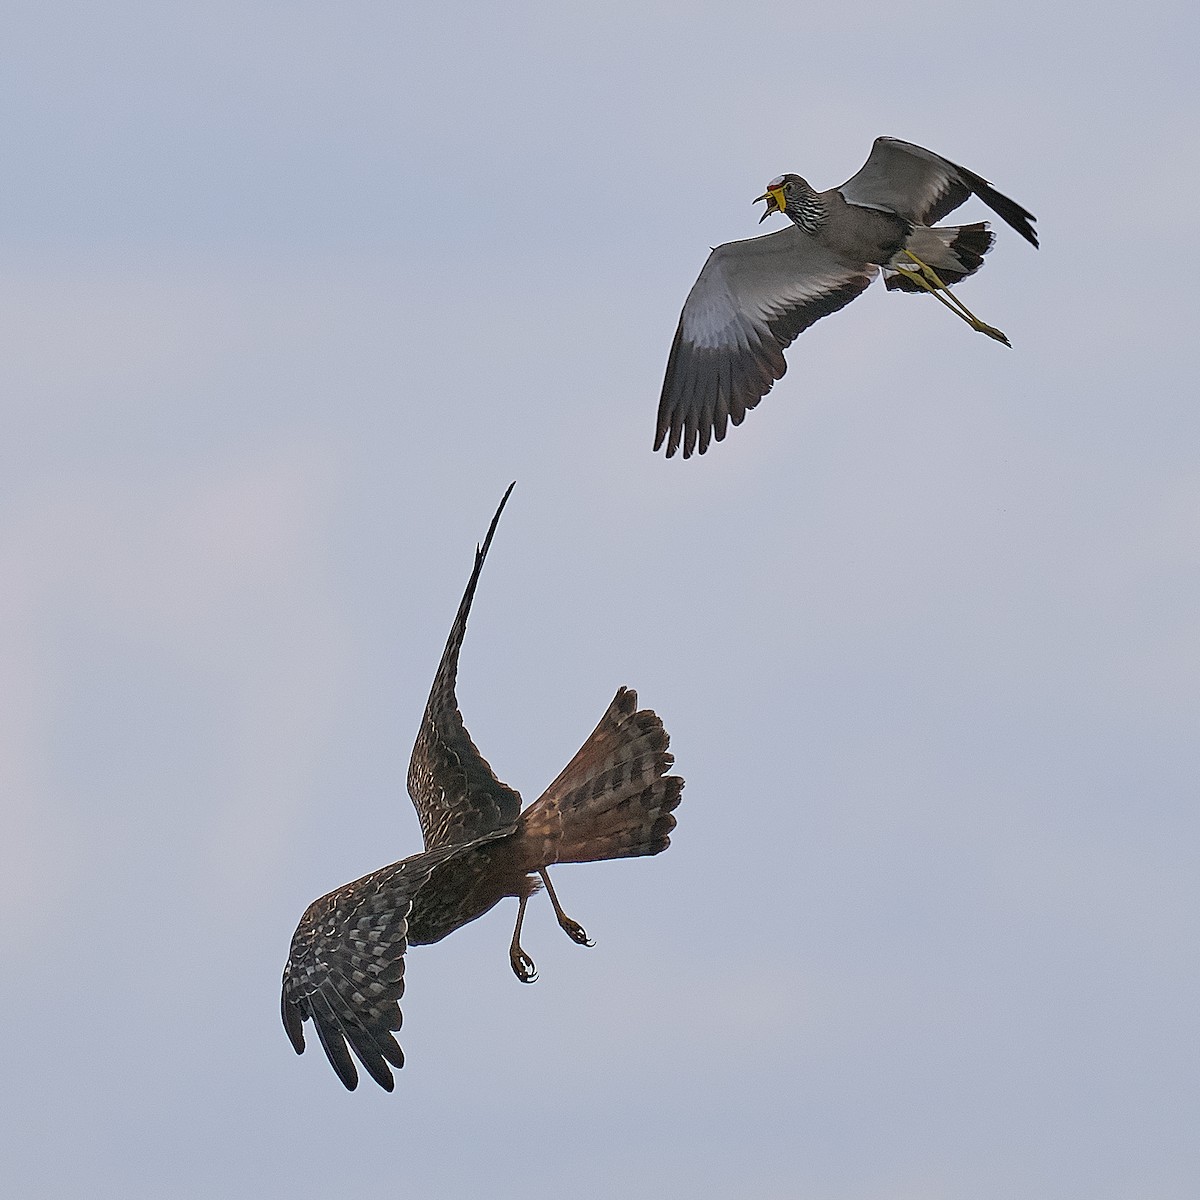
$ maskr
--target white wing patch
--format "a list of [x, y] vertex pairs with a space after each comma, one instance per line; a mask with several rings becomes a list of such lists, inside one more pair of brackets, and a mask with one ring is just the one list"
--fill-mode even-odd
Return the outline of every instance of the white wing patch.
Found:
[[[765, 297], [759, 301], [758, 310], [764, 320], [774, 319], [790, 310], [805, 307], [846, 286], [847, 275], [825, 275], [794, 282], [776, 297]], [[874, 278], [878, 273], [876, 266], [868, 264], [861, 272]]]
[[711, 275], [707, 270], [702, 273], [685, 304], [683, 326], [684, 334], [691, 343], [700, 349], [718, 349], [738, 341], [737, 331], [742, 318], [724, 275], [718, 265]]

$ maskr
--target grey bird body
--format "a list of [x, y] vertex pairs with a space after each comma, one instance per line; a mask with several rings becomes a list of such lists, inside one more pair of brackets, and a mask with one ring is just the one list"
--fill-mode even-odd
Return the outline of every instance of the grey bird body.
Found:
[[[797, 189], [811, 193], [810, 209], [788, 214], [793, 223], [807, 235], [818, 237], [822, 244], [849, 266], [861, 264], [884, 265], [902, 248], [913, 229], [913, 222], [884, 209], [854, 204], [847, 201], [840, 190], [835, 188], [821, 193], [814, 192], [806, 181], [797, 176], [787, 176], [788, 180], [795, 180]], [[807, 210], [812, 213], [807, 228], [804, 217]], [[763, 217], [771, 215], [770, 209]]]
[[792, 221], [788, 228], [761, 237], [723, 244], [712, 252], [685, 303], [670, 354], [659, 406], [655, 451], [665, 445], [668, 458], [682, 448], [684, 458], [724, 438], [729, 424], [738, 425], [787, 369], [783, 352], [806, 327], [851, 302], [883, 271], [889, 290], [930, 291], [981, 332], [1007, 342], [1000, 332], [978, 321], [960, 302], [945, 299], [948, 287], [978, 270], [994, 239], [984, 223], [932, 228], [932, 224], [974, 194], [1036, 247], [1032, 215], [977, 175], [921, 147], [889, 138], [878, 138], [865, 165], [842, 186], [818, 193], [798, 175], [784, 175], [768, 184], [766, 216], [781, 211]]

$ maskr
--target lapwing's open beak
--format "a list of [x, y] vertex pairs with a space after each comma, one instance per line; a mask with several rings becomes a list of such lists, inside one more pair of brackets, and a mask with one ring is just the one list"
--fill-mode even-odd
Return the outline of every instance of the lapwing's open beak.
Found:
[[782, 188], [770, 189], [761, 196], [755, 199], [754, 203], [761, 201], [767, 201], [767, 208], [760, 217], [759, 224], [774, 212], [784, 212], [786, 208], [786, 197]]

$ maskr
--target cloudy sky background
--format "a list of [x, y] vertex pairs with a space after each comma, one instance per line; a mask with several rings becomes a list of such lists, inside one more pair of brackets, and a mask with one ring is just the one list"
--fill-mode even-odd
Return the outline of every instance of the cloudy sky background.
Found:
[[[352, 1195], [937, 1200], [1192, 1198], [1200, 1177], [1199, 886], [1200, 491], [1192, 200], [1197, 194], [1196, 9], [1182, 0], [1129, 6], [649, 4], [36, 4], [12, 0], [0, 49], [0, 498], [0, 1012], [0, 1158], [13, 1195], [50, 1198]], [[626, 683], [664, 717], [687, 786], [673, 848], [661, 858], [560, 869], [558, 891], [598, 944], [580, 951], [537, 903], [524, 937], [542, 980], [522, 988], [506, 963], [512, 904], [411, 958], [398, 1091], [345, 1093], [317, 1049], [296, 1060], [278, 1022], [278, 981], [294, 923], [313, 896], [420, 847], [403, 778], [432, 673], [486, 521], [514, 478], [465, 645], [459, 695], [471, 732], [500, 775], [534, 799]], [[853, 173], [880, 132], [922, 143], [980, 172], [1039, 216], [1040, 252], [1008, 229], [963, 298], [1013, 339], [1007, 352], [928, 301], [874, 290], [793, 346], [789, 375], [725, 443], [687, 463], [650, 454], [657, 393], [679, 309], [710, 245], [757, 232], [751, 198], [785, 169], [828, 187]]]

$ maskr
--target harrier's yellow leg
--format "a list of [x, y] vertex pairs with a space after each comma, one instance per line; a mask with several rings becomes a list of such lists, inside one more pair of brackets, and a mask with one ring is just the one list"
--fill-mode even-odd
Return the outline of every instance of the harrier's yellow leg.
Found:
[[983, 333], [1007, 346], [1012, 346], [1004, 333], [977, 318], [940, 278], [934, 270], [910, 251], [904, 249], [903, 253], [914, 262], [919, 270], [900, 267], [894, 269], [935, 297], [978, 332]]

